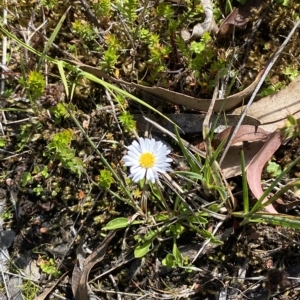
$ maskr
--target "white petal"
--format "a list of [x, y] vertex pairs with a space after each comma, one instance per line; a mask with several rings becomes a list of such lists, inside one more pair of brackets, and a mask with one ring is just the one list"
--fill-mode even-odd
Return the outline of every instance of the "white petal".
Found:
[[123, 157], [124, 165], [127, 166], [132, 166], [137, 165], [138, 167], [139, 163], [138, 160], [129, 156], [125, 156]]
[[161, 149], [163, 145], [163, 143], [159, 141], [157, 142], [156, 142], [155, 146], [154, 151], [158, 152], [156, 153], [160, 152]]
[[155, 139], [151, 139], [150, 141], [149, 139], [149, 151], [155, 154], [156, 153], [155, 149], [157, 141], [156, 143]]
[[147, 151], [146, 146], [146, 142], [144, 138], [140, 138], [139, 140], [141, 151], [142, 153]]
[[157, 178], [157, 173], [154, 173], [152, 169], [148, 169], [146, 175], [146, 179], [149, 180], [153, 183], [154, 183], [156, 178]]
[[137, 152], [140, 153], [142, 152], [142, 150], [139, 142], [135, 140], [134, 140], [132, 144], [132, 145]]
[[138, 157], [141, 153], [140, 149], [136, 148], [135, 146], [131, 145], [129, 149], [128, 154], [132, 156], [134, 155]]
[[132, 175], [132, 180], [135, 182], [137, 182], [145, 177], [146, 169], [142, 168], [138, 168], [140, 169], [136, 170], [134, 174], [132, 172], [133, 177]]

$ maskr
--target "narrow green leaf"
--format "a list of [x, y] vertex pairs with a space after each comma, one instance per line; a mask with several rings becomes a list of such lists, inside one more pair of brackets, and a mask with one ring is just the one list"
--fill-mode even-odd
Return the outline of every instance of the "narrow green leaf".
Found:
[[291, 228], [300, 229], [300, 218], [298, 217], [288, 215], [280, 214], [274, 214], [258, 213], [254, 213], [249, 221], [252, 222], [265, 222], [273, 225], [277, 225], [286, 227]]
[[64, 88], [65, 92], [67, 98], [69, 98], [69, 90], [66, 77], [65, 74], [63, 64], [65, 64], [61, 61], [59, 61], [58, 60], [57, 65], [60, 75]]
[[177, 138], [177, 141], [185, 158], [188, 162], [189, 166], [191, 167], [192, 171], [199, 171], [199, 169], [197, 165], [193, 160], [191, 156], [188, 152], [186, 148], [183, 144], [180, 136], [178, 130], [177, 126], [174, 126], [175, 133]]
[[186, 171], [177, 171], [173, 173], [178, 174], [191, 178], [192, 179], [196, 179], [201, 181], [204, 180], [204, 177], [200, 174], [192, 172]]
[[46, 44], [42, 54], [40, 57], [37, 68], [36, 70], [39, 71], [41, 70], [42, 63], [44, 62], [46, 55], [49, 50], [49, 49], [53, 43], [56, 37], [59, 32], [62, 25], [66, 17], [69, 10], [70, 10], [71, 6], [70, 6], [62, 16], [60, 20], [56, 26], [52, 34]]
[[177, 246], [176, 243], [173, 243], [173, 248], [172, 253], [178, 266], [182, 267], [183, 265], [183, 260], [182, 255]]
[[127, 218], [122, 217], [114, 219], [109, 222], [108, 223], [103, 229], [106, 230], [111, 230], [123, 228], [127, 227], [129, 224], [129, 222]]
[[244, 212], [247, 213], [249, 212], [249, 200], [248, 189], [246, 173], [246, 169], [244, 153], [243, 148], [241, 151], [241, 162], [242, 180], [243, 198]]

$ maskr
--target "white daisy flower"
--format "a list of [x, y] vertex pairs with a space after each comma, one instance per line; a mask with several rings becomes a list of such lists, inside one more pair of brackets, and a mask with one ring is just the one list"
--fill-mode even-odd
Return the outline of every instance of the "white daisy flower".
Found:
[[168, 167], [170, 167], [170, 163], [173, 159], [166, 157], [171, 151], [161, 142], [154, 139], [145, 138], [140, 138], [139, 142], [135, 141], [129, 146], [127, 147], [128, 153], [123, 158], [125, 165], [130, 167], [130, 173], [129, 177], [135, 182], [137, 182], [142, 179], [145, 178], [153, 183], [158, 179], [158, 173], [165, 173], [172, 170]]

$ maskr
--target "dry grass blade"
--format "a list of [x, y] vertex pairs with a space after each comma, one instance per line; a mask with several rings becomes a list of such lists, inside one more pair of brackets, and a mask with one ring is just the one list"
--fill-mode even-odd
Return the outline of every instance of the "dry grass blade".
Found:
[[46, 289], [45, 290], [43, 293], [38, 296], [33, 299], [35, 300], [42, 300], [46, 299], [53, 290], [57, 285], [65, 276], [65, 275], [70, 272], [69, 271], [65, 273], [53, 284], [53, 285]]

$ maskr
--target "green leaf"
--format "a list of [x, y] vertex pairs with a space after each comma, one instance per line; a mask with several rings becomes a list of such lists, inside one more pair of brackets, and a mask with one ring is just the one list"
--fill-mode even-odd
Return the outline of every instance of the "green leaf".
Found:
[[192, 179], [196, 179], [201, 181], [204, 180], [204, 177], [200, 174], [192, 172], [184, 171], [177, 171], [173, 173], [178, 174], [188, 177]]
[[114, 219], [107, 223], [108, 224], [104, 227], [102, 228], [105, 230], [111, 230], [125, 228], [132, 224], [140, 224], [143, 222], [137, 220], [130, 222], [131, 221], [124, 217], [122, 217]]
[[177, 223], [175, 224], [170, 226], [170, 230], [173, 234], [176, 239], [177, 239], [184, 230], [184, 227]]
[[177, 266], [178, 266], [182, 267], [183, 265], [183, 260], [182, 255], [177, 246], [176, 243], [173, 244], [173, 248], [172, 252], [176, 262]]
[[150, 240], [143, 243], [144, 244], [139, 245], [135, 248], [134, 253], [135, 258], [140, 258], [146, 255], [149, 251], [150, 247], [152, 243], [152, 240]]
[[1, 148], [5, 147], [6, 143], [5, 139], [4, 138], [0, 138], [0, 146]]
[[208, 220], [207, 222], [207, 219], [203, 218], [204, 217], [198, 216], [196, 213], [197, 218], [193, 216], [191, 216], [187, 217], [187, 221], [189, 221], [191, 223], [195, 223], [199, 224], [199, 222], [202, 224], [207, 224]]
[[162, 261], [162, 265], [166, 266], [171, 267], [171, 268], [176, 266], [176, 263], [173, 255], [169, 253], [168, 253], [164, 259]]
[[193, 41], [191, 44], [190, 49], [195, 53], [200, 54], [205, 48], [205, 43], [203, 42], [197, 42]]
[[69, 98], [69, 90], [68, 86], [67, 81], [64, 70], [64, 62], [62, 61], [57, 61], [57, 65], [61, 78], [64, 88], [65, 92], [67, 98]]
[[69, 10], [70, 10], [71, 6], [69, 6], [69, 7], [63, 15], [57, 24], [52, 34], [47, 42], [45, 46], [42, 54], [40, 57], [37, 68], [37, 71], [41, 70], [42, 65], [46, 57], [46, 55], [48, 51], [53, 43], [60, 30], [61, 27], [66, 17]]
[[103, 229], [106, 230], [111, 230], [123, 228], [127, 227], [130, 224], [128, 219], [123, 217], [118, 218], [114, 219], [107, 224]]
[[262, 213], [258, 212], [253, 214], [251, 219], [248, 221], [253, 222], [265, 222], [269, 224], [287, 227], [290, 228], [300, 229], [300, 218], [294, 216], [282, 214], [274, 214]]
[[219, 204], [215, 203], [211, 205], [207, 208], [207, 209], [214, 212], [218, 212], [221, 208], [221, 206]]
[[29, 183], [32, 183], [33, 180], [31, 174], [28, 172], [24, 172], [22, 176], [21, 182], [21, 186], [24, 187]]

